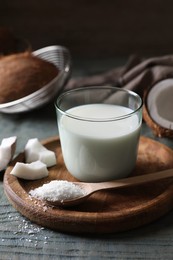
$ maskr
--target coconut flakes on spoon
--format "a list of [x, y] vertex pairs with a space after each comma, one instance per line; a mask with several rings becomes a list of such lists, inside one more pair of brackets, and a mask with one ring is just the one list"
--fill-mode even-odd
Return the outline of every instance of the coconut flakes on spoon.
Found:
[[74, 183], [64, 180], [54, 180], [50, 182], [45, 184], [44, 184], [36, 189], [30, 190], [29, 194], [33, 197], [34, 197], [41, 200], [46, 200], [51, 202], [58, 201], [62, 202], [66, 200], [72, 199], [80, 197], [84, 195], [84, 191], [79, 186], [74, 184]]

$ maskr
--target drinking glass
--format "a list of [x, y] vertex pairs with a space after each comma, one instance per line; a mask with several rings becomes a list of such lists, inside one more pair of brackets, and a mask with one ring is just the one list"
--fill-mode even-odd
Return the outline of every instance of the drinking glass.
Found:
[[134, 168], [136, 163], [142, 118], [142, 100], [138, 94], [124, 89], [106, 86], [87, 87], [79, 88], [65, 92], [58, 97], [55, 103], [60, 140], [64, 162], [68, 171], [76, 178], [81, 181], [88, 182], [99, 182], [112, 180], [126, 177], [130, 175]]

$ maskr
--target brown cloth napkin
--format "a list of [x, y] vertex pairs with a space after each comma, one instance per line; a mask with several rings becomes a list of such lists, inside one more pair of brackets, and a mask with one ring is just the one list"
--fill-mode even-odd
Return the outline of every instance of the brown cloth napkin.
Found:
[[128, 61], [126, 65], [122, 67], [118, 67], [99, 75], [90, 76], [78, 78], [72, 78], [68, 83], [64, 89], [67, 90], [79, 87], [89, 86], [104, 85], [111, 85], [135, 91], [137, 93], [142, 97], [145, 89], [150, 88], [157, 83], [162, 80], [173, 77], [173, 55], [166, 55], [168, 56], [154, 57], [143, 60], [136, 56], [131, 56]]

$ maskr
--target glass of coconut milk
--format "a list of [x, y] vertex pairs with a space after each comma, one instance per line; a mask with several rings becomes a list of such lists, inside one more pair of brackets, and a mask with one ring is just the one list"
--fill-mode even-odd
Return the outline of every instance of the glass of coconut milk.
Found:
[[131, 91], [126, 90], [109, 86], [95, 86], [75, 89], [65, 92], [58, 97], [55, 104], [57, 115], [57, 119], [60, 139], [63, 157], [67, 170], [76, 178], [81, 181], [88, 182], [99, 182], [112, 180], [120, 178], [127, 177], [132, 172], [135, 167], [142, 120], [142, 101], [139, 95]]

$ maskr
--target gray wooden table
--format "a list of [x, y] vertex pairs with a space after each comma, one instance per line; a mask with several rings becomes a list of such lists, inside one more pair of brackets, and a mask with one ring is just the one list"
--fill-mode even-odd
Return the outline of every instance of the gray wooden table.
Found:
[[[32, 259], [97, 259], [173, 259], [173, 211], [169, 213], [160, 219], [144, 227], [133, 230], [115, 234], [95, 236], [78, 235], [66, 234], [57, 232], [38, 226], [22, 216], [11, 206], [4, 194], [3, 187], [3, 175], [0, 179], [0, 260], [11, 259], [23, 260]], [[16, 135], [18, 136], [17, 153], [23, 150], [24, 146], [29, 138], [37, 137], [41, 140], [58, 134], [54, 104], [50, 104], [43, 108], [26, 114], [16, 115], [10, 115], [0, 114], [0, 140], [5, 137]], [[110, 68], [117, 63], [104, 62], [94, 63], [92, 61], [85, 63], [78, 63], [74, 64], [74, 75], [91, 74], [106, 69]], [[157, 140], [173, 148], [173, 141], [168, 139], [156, 139], [144, 123], [142, 129], [142, 134], [149, 137]]]

